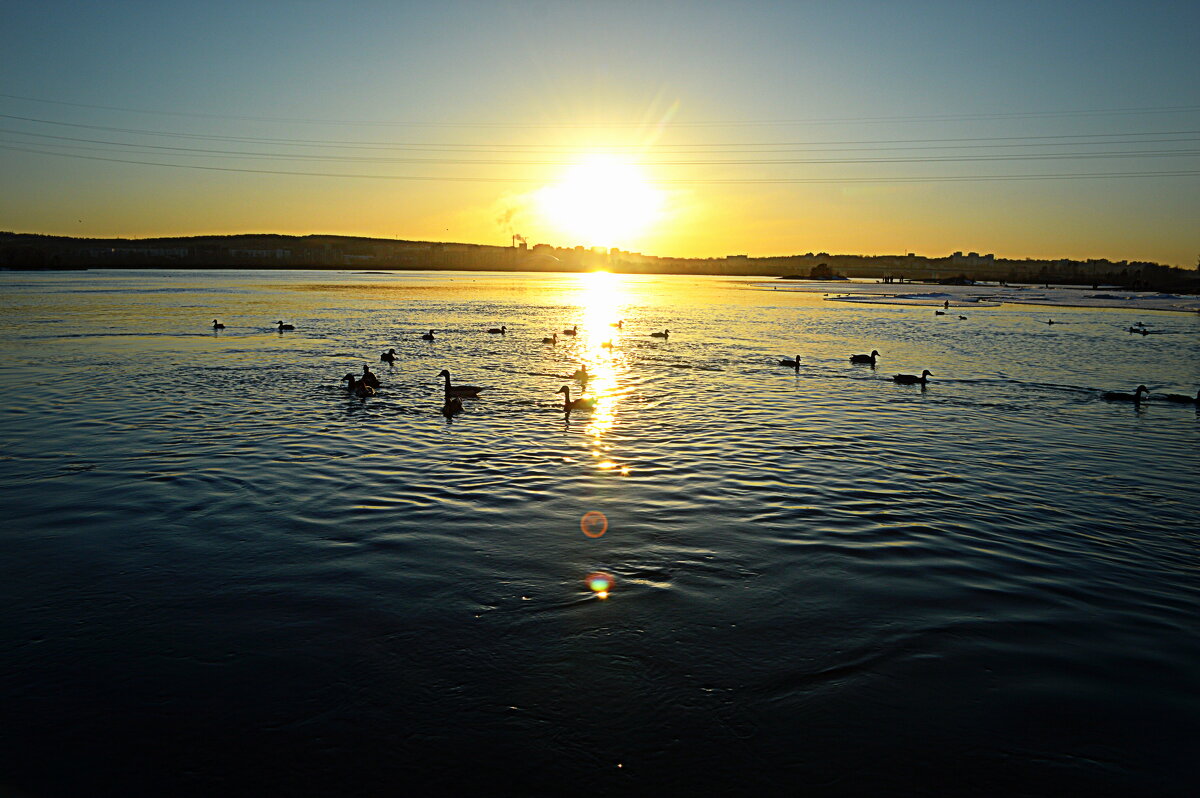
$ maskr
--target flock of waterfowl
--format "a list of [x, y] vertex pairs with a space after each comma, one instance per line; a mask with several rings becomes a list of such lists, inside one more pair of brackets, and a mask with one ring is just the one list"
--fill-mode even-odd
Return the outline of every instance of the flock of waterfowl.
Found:
[[[477, 398], [484, 387], [452, 384], [450, 372], [444, 369], [437, 376], [444, 379], [444, 391], [445, 401], [442, 412], [448, 416], [462, 412], [462, 398]], [[356, 396], [364, 398], [375, 395], [380, 383], [377, 377], [365, 364], [361, 376], [348, 373], [342, 378], [348, 391]], [[1101, 398], [1108, 401], [1130, 402], [1137, 405], [1152, 398], [1150, 391], [1145, 385], [1140, 385], [1131, 393], [1111, 391], [1101, 393]], [[569, 386], [564, 385], [556, 392], [564, 395], [563, 411], [568, 412], [595, 407], [595, 398], [577, 398], [572, 400]], [[924, 369], [920, 375], [896, 374], [891, 378], [896, 383], [906, 385], [920, 385], [924, 391], [932, 372]], [[1200, 389], [1195, 396], [1173, 393], [1155, 397], [1162, 401], [1200, 406]], [[852, 354], [848, 361], [853, 364], [867, 364], [874, 368], [880, 355], [876, 349], [869, 354]], [[777, 365], [793, 369], [798, 375], [801, 364], [801, 357], [781, 358]], [[588, 377], [586, 363], [572, 374], [571, 378], [581, 381], [586, 388]], [[396, 348], [391, 348], [381, 354], [380, 361], [393, 365], [397, 359]], [[1127, 329], [1131, 333], [1150, 334], [1141, 321]], [[648, 336], [668, 341], [671, 330], [665, 329], [660, 332], [652, 332]], [[541, 344], [557, 345], [559, 333], [553, 333], [548, 337], [542, 337]], [[278, 331], [295, 330], [295, 326], [278, 319], [276, 323]], [[569, 329], [562, 329], [561, 336], [572, 337], [578, 336], [578, 324]], [[487, 330], [488, 334], [507, 335], [508, 331], [505, 325]], [[426, 341], [435, 341], [435, 329], [419, 337]], [[213, 331], [225, 329], [225, 325], [214, 319], [212, 325]], [[601, 343], [602, 347], [612, 351], [613, 345], [611, 340]], [[623, 320], [610, 324], [613, 328], [623, 329]], [[1054, 320], [1048, 320], [1046, 324], [1055, 324]], [[942, 311], [934, 311], [938, 315], [944, 315]]]
[[[441, 412], [448, 417], [463, 411], [463, 398], [477, 398], [484, 387], [452, 383], [450, 371], [443, 369], [437, 376], [444, 380], [444, 403]], [[349, 373], [342, 378], [348, 392], [360, 398], [373, 397], [381, 386], [379, 378], [364, 364], [362, 376]], [[594, 408], [597, 399], [591, 397], [572, 399], [570, 386], [564, 384], [556, 393], [564, 395], [562, 410], [566, 413]], [[589, 376], [586, 363], [569, 376], [581, 382], [586, 389]], [[397, 359], [396, 348], [390, 348], [380, 355], [380, 361], [393, 366]], [[488, 334], [507, 335], [508, 331], [506, 325], [486, 330]], [[557, 345], [559, 333], [552, 333], [550, 337], [541, 338], [543, 344]], [[571, 328], [562, 330], [561, 334], [566, 337], [576, 337], [578, 333], [578, 324]], [[436, 340], [434, 329], [419, 337], [427, 342]], [[654, 338], [668, 339], [669, 330], [648, 334]], [[295, 330], [294, 326], [278, 321], [279, 330]], [[623, 330], [623, 319], [610, 325]], [[612, 340], [600, 344], [605, 348], [612, 350]], [[214, 330], [225, 328], [215, 319], [213, 325]]]

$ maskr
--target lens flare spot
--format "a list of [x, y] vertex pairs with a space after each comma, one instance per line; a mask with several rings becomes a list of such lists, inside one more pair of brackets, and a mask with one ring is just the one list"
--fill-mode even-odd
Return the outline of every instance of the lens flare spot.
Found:
[[606, 533], [608, 526], [608, 522], [606, 516], [602, 513], [598, 511], [589, 511], [582, 516], [580, 524], [582, 532], [587, 536], [591, 538], [598, 538], [602, 536]]
[[613, 578], [610, 574], [603, 572], [596, 572], [588, 575], [586, 582], [589, 588], [595, 594], [597, 598], [602, 600], [607, 598], [613, 582]]

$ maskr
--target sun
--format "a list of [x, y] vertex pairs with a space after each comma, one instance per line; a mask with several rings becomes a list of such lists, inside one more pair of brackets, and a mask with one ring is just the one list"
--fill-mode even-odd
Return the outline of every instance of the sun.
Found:
[[610, 158], [596, 157], [568, 169], [557, 183], [538, 191], [538, 208], [543, 219], [575, 243], [588, 246], [629, 247], [632, 239], [651, 228], [660, 218], [664, 195], [649, 182], [637, 166]]

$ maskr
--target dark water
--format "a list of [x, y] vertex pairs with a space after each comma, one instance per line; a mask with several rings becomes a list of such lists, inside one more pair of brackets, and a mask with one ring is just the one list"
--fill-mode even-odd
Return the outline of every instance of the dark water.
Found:
[[[21, 796], [136, 795], [774, 794], [785, 795], [1193, 795], [1200, 749], [1200, 550], [1197, 533], [1200, 420], [1192, 406], [1102, 402], [1100, 390], [1195, 393], [1200, 320], [1194, 315], [1060, 309], [997, 307], [951, 323], [920, 307], [854, 306], [715, 278], [436, 274], [98, 272], [0, 276], [0, 600], [0, 793]], [[440, 369], [487, 389], [451, 422], [441, 416]], [[585, 362], [597, 408], [563, 417], [558, 389]], [[366, 363], [384, 380], [379, 396], [351, 399], [337, 379]], [[933, 371], [928, 389], [893, 384], [892, 373]], [[583, 535], [580, 517], [595, 510], [608, 518], [603, 537]], [[608, 600], [597, 599], [585, 579], [599, 570], [614, 578]], [[848, 364], [849, 353], [881, 351], [878, 369]], [[579, 337], [544, 346], [540, 338], [578, 323]], [[399, 350], [394, 369], [378, 360], [386, 347]], [[799, 353], [800, 373], [774, 364]], [[1125, 333], [1140, 318], [1158, 334]]]

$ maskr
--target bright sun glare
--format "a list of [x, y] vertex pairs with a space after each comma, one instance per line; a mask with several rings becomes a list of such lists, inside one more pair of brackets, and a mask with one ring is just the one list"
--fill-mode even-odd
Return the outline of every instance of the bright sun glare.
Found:
[[541, 216], [575, 243], [587, 246], [629, 247], [631, 239], [647, 230], [658, 220], [663, 204], [662, 192], [655, 188], [636, 166], [610, 159], [594, 158], [585, 163], [571, 167], [556, 184], [538, 191], [538, 203]]

